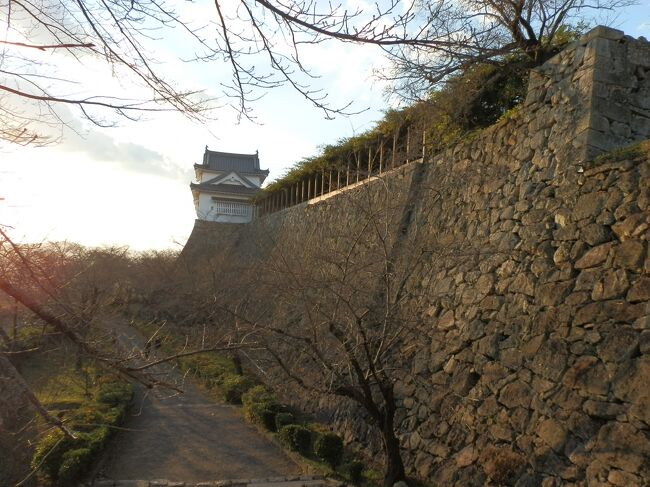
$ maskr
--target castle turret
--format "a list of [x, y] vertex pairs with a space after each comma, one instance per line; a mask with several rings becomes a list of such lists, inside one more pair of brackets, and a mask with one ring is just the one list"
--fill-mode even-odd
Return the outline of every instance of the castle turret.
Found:
[[252, 199], [260, 190], [262, 184], [268, 175], [269, 171], [260, 169], [258, 153], [252, 154], [241, 154], [211, 151], [206, 147], [202, 163], [194, 165], [196, 181], [190, 184], [198, 219], [226, 223], [247, 223], [251, 221], [253, 216], [253, 208]]

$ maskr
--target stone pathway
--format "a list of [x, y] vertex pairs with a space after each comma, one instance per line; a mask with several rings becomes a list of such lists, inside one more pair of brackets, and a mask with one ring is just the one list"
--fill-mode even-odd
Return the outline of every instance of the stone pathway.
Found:
[[120, 481], [106, 480], [96, 481], [92, 487], [344, 487], [343, 483], [318, 476], [286, 476], [284, 477], [278, 477], [255, 479], [243, 479], [210, 481], [194, 483], [171, 481], [165, 479], [151, 480], [132, 480]]
[[[161, 479], [180, 485], [185, 482], [201, 482], [207, 479], [243, 479], [277, 477], [299, 474], [300, 468], [275, 444], [263, 436], [252, 426], [245, 423], [238, 408], [228, 405], [215, 403], [190, 384], [186, 383], [185, 394], [170, 396], [169, 391], [146, 391], [141, 387], [137, 387], [135, 403], [124, 426], [127, 430], [118, 432], [109, 448], [98, 471], [95, 482], [109, 482], [101, 485], [109, 485], [112, 480]], [[127, 326], [119, 327], [119, 340], [123, 345], [142, 346], [142, 341], [136, 331]]]

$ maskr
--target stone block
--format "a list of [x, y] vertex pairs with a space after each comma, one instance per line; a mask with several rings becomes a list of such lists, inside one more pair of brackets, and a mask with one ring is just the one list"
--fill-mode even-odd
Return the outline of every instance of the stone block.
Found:
[[627, 406], [619, 403], [614, 403], [589, 399], [584, 403], [582, 408], [585, 413], [592, 417], [606, 419], [614, 419], [618, 416], [626, 411]]
[[595, 27], [586, 33], [580, 38], [580, 42], [584, 44], [596, 38], [601, 38], [611, 40], [618, 40], [623, 39], [625, 34], [623, 31], [608, 27], [600, 25]]
[[554, 419], [549, 418], [540, 422], [537, 427], [537, 435], [541, 438], [543, 442], [556, 452], [561, 452], [567, 437], [567, 432], [564, 426]]
[[643, 354], [650, 354], [650, 329], [646, 329], [641, 332], [641, 334], [639, 338], [639, 342], [640, 352]]
[[623, 487], [643, 487], [644, 481], [638, 476], [621, 470], [616, 469], [608, 471], [607, 482], [612, 485]]
[[620, 326], [606, 335], [604, 340], [598, 347], [599, 356], [602, 360], [610, 362], [622, 362], [630, 359], [636, 352], [639, 342], [639, 336], [638, 332], [628, 326]]
[[599, 265], [605, 262], [612, 246], [612, 243], [606, 243], [590, 249], [574, 264], [577, 269], [584, 269], [594, 267]]
[[631, 239], [621, 242], [622, 243], [615, 248], [615, 254], [614, 265], [623, 269], [636, 270], [640, 270], [645, 258], [645, 243], [636, 239]]
[[620, 297], [623, 297], [629, 287], [629, 282], [626, 271], [621, 269], [617, 269], [615, 270], [609, 270], [604, 273], [602, 279], [594, 285], [591, 296], [594, 301], [603, 300], [609, 300]]
[[604, 366], [596, 357], [590, 356], [581, 356], [569, 368], [563, 376], [562, 383], [568, 387], [577, 390], [579, 394], [584, 396], [601, 395], [607, 395], [609, 388], [609, 378]]
[[634, 42], [628, 44], [628, 57], [630, 64], [641, 67], [650, 68], [650, 44], [646, 42]]
[[552, 282], [545, 284], [538, 285], [535, 294], [535, 301], [538, 305], [545, 306], [555, 306], [563, 302], [564, 298], [570, 293], [574, 285], [574, 281], [568, 281], [564, 282]]
[[509, 408], [520, 406], [525, 408], [529, 408], [532, 397], [532, 391], [529, 385], [519, 380], [514, 381], [505, 385], [501, 390], [499, 394], [499, 402]]
[[612, 230], [619, 239], [623, 241], [638, 234], [648, 228], [648, 224], [646, 222], [646, 216], [640, 212], [636, 214], [632, 214], [626, 217], [622, 216], [616, 219], [622, 220], [613, 225], [612, 226]]
[[608, 196], [606, 192], [601, 191], [597, 191], [578, 196], [573, 212], [573, 218], [576, 220], [580, 220], [590, 218], [595, 218], [603, 209]]
[[634, 282], [631, 287], [627, 295], [627, 300], [633, 303], [641, 302], [650, 300], [650, 277], [641, 277]]

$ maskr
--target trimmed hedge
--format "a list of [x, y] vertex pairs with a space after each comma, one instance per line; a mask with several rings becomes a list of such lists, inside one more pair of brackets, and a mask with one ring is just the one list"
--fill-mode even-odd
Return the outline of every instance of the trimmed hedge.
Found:
[[62, 462], [58, 471], [58, 485], [63, 486], [71, 486], [76, 485], [76, 481], [89, 465], [92, 460], [93, 452], [90, 448], [80, 448], [65, 452], [62, 457]]
[[258, 385], [251, 388], [241, 396], [241, 401], [243, 405], [243, 411], [245, 416], [251, 421], [255, 423], [264, 425], [269, 431], [275, 431], [275, 415], [281, 407], [276, 400], [274, 395], [261, 385]]
[[314, 445], [314, 452], [317, 456], [325, 461], [334, 469], [339, 465], [343, 456], [343, 442], [340, 436], [332, 433], [326, 433], [319, 436]]
[[253, 382], [249, 377], [231, 374], [227, 374], [222, 377], [220, 386], [223, 393], [224, 399], [227, 402], [233, 404], [242, 404], [242, 395], [254, 386]]
[[287, 425], [296, 423], [295, 418], [293, 414], [288, 412], [278, 412], [275, 416], [275, 425], [276, 431]]
[[95, 395], [96, 402], [113, 407], [130, 402], [133, 394], [133, 390], [131, 385], [127, 383], [116, 382], [102, 383]]
[[31, 463], [32, 468], [40, 467], [41, 472], [47, 476], [53, 485], [65, 487], [78, 485], [78, 479], [90, 465], [96, 456], [103, 449], [111, 434], [110, 426], [118, 424], [123, 420], [127, 408], [133, 396], [133, 390], [130, 384], [108, 382], [101, 385], [95, 396], [95, 401], [82, 404], [79, 409], [70, 412], [67, 424], [75, 433], [76, 438], [70, 438], [57, 429], [52, 431], [46, 435], [37, 443]]
[[362, 475], [364, 468], [363, 464], [357, 461], [353, 461], [347, 465], [347, 471], [351, 482], [356, 485], [360, 484], [362, 480]]
[[279, 431], [279, 436], [282, 442], [292, 450], [300, 453], [305, 456], [309, 454], [311, 443], [311, 431], [307, 428], [301, 425], [291, 424], [282, 427]]

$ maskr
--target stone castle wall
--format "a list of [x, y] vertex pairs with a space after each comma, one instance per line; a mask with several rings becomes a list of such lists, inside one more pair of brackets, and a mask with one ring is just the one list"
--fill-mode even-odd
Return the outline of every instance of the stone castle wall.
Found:
[[[201, 241], [191, 238], [188, 247], [232, 252], [249, 242], [290, 240], [314, 245], [315, 230], [340, 233], [364, 217], [358, 201], [383, 194], [403, 211], [392, 222], [396, 263], [413, 248], [447, 249], [444, 258], [432, 251], [427, 279], [412, 284], [413, 295], [426, 293], [427, 302], [419, 316], [419, 337], [404, 345], [396, 361], [408, 360], [394, 385], [399, 402], [397, 427], [409, 473], [438, 485], [482, 485], [498, 460], [515, 462], [509, 482], [518, 485], [648, 485], [650, 479], [650, 259], [648, 252], [650, 213], [650, 148], [647, 144], [611, 158], [594, 160], [594, 155], [650, 138], [650, 45], [611, 29], [597, 28], [532, 73], [526, 102], [516, 114], [425, 163], [407, 167], [382, 180], [315, 204], [296, 206], [221, 235], [221, 226], [201, 226]], [[297, 401], [326, 412], [351, 441], [363, 441], [371, 451], [378, 448], [377, 440], [347, 403], [306, 398]], [[373, 191], [381, 183], [388, 191]]]

